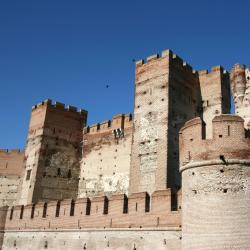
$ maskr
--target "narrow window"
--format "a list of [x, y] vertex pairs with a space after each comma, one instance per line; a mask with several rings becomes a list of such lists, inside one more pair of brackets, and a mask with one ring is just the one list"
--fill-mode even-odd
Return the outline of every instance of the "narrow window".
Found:
[[91, 209], [91, 202], [89, 198], [87, 198], [86, 209], [86, 215], [90, 215]]
[[145, 205], [145, 212], [149, 212], [150, 210], [150, 198], [149, 194], [146, 194]]
[[87, 133], [91, 132], [90, 131], [90, 127], [88, 125], [87, 129]]
[[75, 201], [73, 199], [71, 202], [70, 212], [70, 216], [74, 216], [75, 205]]
[[45, 241], [44, 244], [44, 248], [47, 249], [48, 249], [48, 241]]
[[137, 212], [138, 208], [138, 204], [136, 203], [135, 209]]
[[109, 119], [108, 123], [108, 127], [111, 127], [111, 121]]
[[105, 197], [104, 202], [104, 207], [103, 214], [108, 214], [108, 211], [109, 201], [107, 197]]
[[58, 201], [56, 207], [56, 212], [55, 217], [59, 217], [60, 211], [60, 201]]
[[32, 220], [34, 218], [35, 208], [35, 204], [33, 204], [32, 206], [31, 215]]
[[71, 170], [69, 169], [67, 177], [70, 178], [72, 177]]
[[43, 209], [43, 213], [42, 217], [45, 218], [46, 218], [47, 212], [47, 204], [45, 201]]
[[61, 176], [61, 169], [59, 167], [57, 170], [57, 176]]
[[26, 178], [26, 182], [28, 180], [30, 180], [31, 172], [31, 170], [27, 170]]
[[178, 203], [177, 198], [177, 194], [175, 192], [171, 192], [171, 211], [177, 211]]
[[12, 220], [13, 218], [14, 207], [12, 207], [10, 213], [10, 218], [8, 219]]
[[125, 194], [124, 196], [124, 200], [123, 207], [123, 212], [124, 214], [128, 213], [128, 198]]
[[24, 205], [22, 205], [21, 208], [20, 215], [20, 219], [23, 219]]
[[230, 125], [228, 125], [228, 136], [230, 136]]

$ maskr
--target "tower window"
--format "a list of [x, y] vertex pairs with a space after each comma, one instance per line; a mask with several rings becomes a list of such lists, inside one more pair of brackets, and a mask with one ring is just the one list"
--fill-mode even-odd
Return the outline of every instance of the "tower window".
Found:
[[20, 215], [20, 219], [23, 219], [24, 205], [22, 205], [21, 208]]
[[31, 170], [27, 170], [26, 178], [26, 182], [28, 180], [30, 180], [31, 172]]
[[55, 217], [59, 217], [60, 211], [60, 201], [58, 201], [56, 207], [56, 212]]
[[42, 217], [45, 218], [46, 218], [47, 212], [47, 203], [44, 203], [43, 212], [43, 213]]
[[74, 216], [75, 205], [75, 201], [73, 199], [71, 202], [70, 212], [70, 216]]
[[71, 170], [69, 169], [67, 177], [70, 178], [72, 177]]

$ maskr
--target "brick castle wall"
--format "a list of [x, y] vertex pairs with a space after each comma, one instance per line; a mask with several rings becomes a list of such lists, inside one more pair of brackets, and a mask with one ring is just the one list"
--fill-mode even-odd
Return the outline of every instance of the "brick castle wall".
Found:
[[81, 171], [80, 176], [78, 197], [91, 197], [97, 195], [107, 195], [115, 193], [128, 193], [129, 175], [131, 151], [132, 132], [133, 122], [131, 113], [127, 115], [121, 114], [113, 117], [112, 121], [105, 121], [101, 123], [93, 125], [84, 129], [83, 140], [83, 150], [81, 164]]
[[19, 150], [7, 150], [1, 149], [0, 152], [0, 189], [1, 187], [0, 196], [0, 206], [11, 206], [16, 204], [20, 190], [20, 185], [22, 178], [23, 171], [24, 165], [24, 152]]
[[182, 129], [180, 135], [180, 169], [182, 173], [182, 221], [183, 225], [182, 230], [182, 249], [246, 249], [250, 246], [250, 241], [248, 236], [250, 232], [250, 212], [249, 208], [250, 196], [250, 139], [246, 138], [246, 134], [244, 128], [244, 121], [240, 116], [226, 115], [214, 117], [213, 121], [212, 138], [207, 140], [204, 125], [200, 118], [196, 118], [186, 123]]

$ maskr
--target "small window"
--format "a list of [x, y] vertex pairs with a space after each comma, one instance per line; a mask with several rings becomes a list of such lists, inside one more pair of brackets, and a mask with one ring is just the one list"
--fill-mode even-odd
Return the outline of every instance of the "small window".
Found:
[[124, 196], [124, 200], [123, 207], [123, 213], [126, 214], [128, 213], [128, 198], [125, 194]]
[[10, 218], [8, 219], [12, 220], [13, 219], [14, 207], [12, 207], [10, 213]]
[[67, 177], [70, 178], [72, 177], [71, 170], [69, 169]]
[[58, 201], [56, 207], [56, 212], [55, 217], [59, 217], [60, 211], [60, 201]]
[[44, 249], [48, 249], [48, 241], [45, 241], [44, 244]]
[[108, 214], [109, 201], [107, 197], [105, 197], [104, 202], [104, 207], [103, 214]]
[[31, 215], [32, 220], [34, 218], [35, 208], [35, 204], [33, 204], [32, 206]]
[[42, 217], [45, 218], [46, 218], [47, 214], [47, 203], [44, 203], [43, 212], [43, 213]]
[[21, 208], [20, 215], [20, 219], [23, 219], [24, 205], [22, 205]]
[[61, 169], [59, 167], [57, 170], [57, 176], [61, 176]]
[[71, 202], [70, 212], [70, 216], [74, 216], [75, 205], [75, 201], [73, 199]]
[[87, 198], [86, 209], [86, 215], [90, 215], [91, 209], [91, 202], [89, 198]]
[[31, 172], [31, 170], [27, 170], [26, 178], [26, 182], [28, 180], [30, 180]]

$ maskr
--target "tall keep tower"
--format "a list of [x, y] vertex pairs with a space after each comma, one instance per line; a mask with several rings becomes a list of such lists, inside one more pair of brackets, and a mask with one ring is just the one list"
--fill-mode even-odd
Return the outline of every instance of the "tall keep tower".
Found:
[[179, 129], [183, 126], [184, 122], [200, 114], [201, 96], [199, 86], [198, 74], [186, 63], [181, 60], [178, 56], [173, 54], [170, 50], [162, 51], [161, 57], [157, 54], [147, 58], [147, 63], [142, 60], [136, 63], [135, 95], [134, 118], [134, 127], [132, 145], [131, 167], [130, 172], [130, 193], [145, 191], [151, 193], [156, 190], [160, 190], [170, 188], [177, 190], [180, 186], [180, 177], [178, 169], [179, 163], [179, 156], [178, 135]]
[[245, 122], [245, 128], [250, 129], [250, 70], [243, 65], [237, 64], [235, 64], [231, 72], [231, 89], [234, 100], [235, 106], [235, 110], [236, 114], [237, 114], [244, 118]]
[[83, 128], [86, 124], [87, 112], [83, 110], [78, 111], [75, 107], [69, 106], [65, 108], [64, 104], [56, 102], [54, 105], [50, 100], [46, 100], [40, 104], [33, 106], [31, 116], [25, 154], [25, 172], [19, 202], [21, 204], [27, 204], [34, 203], [38, 201], [43, 201], [54, 200], [77, 197], [78, 185], [80, 170], [81, 145]]
[[212, 139], [206, 139], [204, 132], [204, 125], [200, 118], [196, 118], [186, 123], [180, 133], [180, 170], [182, 174], [182, 249], [192, 250], [205, 249], [248, 249], [250, 245], [250, 180], [250, 139], [245, 137], [245, 132], [242, 117], [231, 115], [222, 115], [214, 118], [213, 121]]

